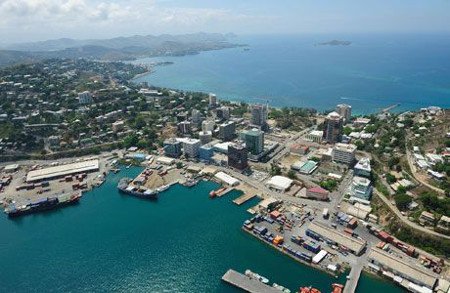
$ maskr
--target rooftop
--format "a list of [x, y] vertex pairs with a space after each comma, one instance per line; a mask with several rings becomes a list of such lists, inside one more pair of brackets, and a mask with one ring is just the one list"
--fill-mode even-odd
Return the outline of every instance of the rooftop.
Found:
[[275, 176], [274, 176], [270, 179], [267, 182], [268, 185], [271, 185], [281, 189], [287, 189], [292, 185], [293, 181], [293, 180], [283, 176], [277, 176], [279, 175]]
[[37, 170], [30, 171], [27, 175], [27, 182], [30, 182], [39, 180], [43, 180], [56, 177], [64, 176], [76, 173], [92, 171], [99, 169], [99, 163], [98, 159], [94, 159], [96, 160], [91, 160], [73, 163], [63, 165], [55, 166]]
[[355, 152], [357, 148], [356, 145], [350, 144], [336, 143], [334, 147], [334, 151], [335, 150], [346, 152]]
[[336, 230], [328, 228], [327, 226], [321, 223], [317, 222], [313, 222], [309, 227], [310, 230], [319, 234], [329, 239], [334, 241], [340, 245], [344, 246], [357, 253], [358, 253], [365, 247], [366, 243], [365, 241], [357, 239]]

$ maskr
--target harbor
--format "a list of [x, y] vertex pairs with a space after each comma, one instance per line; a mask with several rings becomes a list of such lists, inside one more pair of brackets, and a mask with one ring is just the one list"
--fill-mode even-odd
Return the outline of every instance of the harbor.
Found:
[[254, 279], [230, 269], [222, 276], [222, 280], [238, 288], [250, 293], [280, 293], [280, 290], [265, 284], [258, 280]]
[[[167, 287], [167, 279], [174, 278], [187, 282], [177, 282], [170, 290], [181, 292], [242, 292], [222, 282], [221, 277], [230, 268], [243, 272], [249, 268], [292, 290], [305, 286], [312, 286], [329, 293], [332, 283], [345, 283], [345, 278], [336, 279], [326, 274], [296, 262], [267, 246], [261, 245], [260, 241], [250, 237], [239, 228], [248, 216], [246, 209], [256, 204], [255, 199], [238, 206], [232, 201], [242, 195], [236, 191], [230, 192], [227, 196], [210, 201], [208, 193], [219, 188], [218, 184], [202, 180], [190, 189], [176, 183], [155, 202], [140, 201], [128, 196], [120, 196], [117, 190], [117, 184], [122, 177], [136, 178], [145, 168], [131, 167], [116, 174], [110, 173], [102, 185], [85, 193], [81, 204], [75, 208], [68, 208], [43, 214], [36, 214], [10, 221], [7, 217], [0, 217], [0, 227], [3, 231], [0, 243], [0, 260], [7, 265], [0, 268], [3, 290], [8, 291], [46, 291], [56, 287], [63, 291], [132, 290], [139, 278], [139, 288], [148, 292], [158, 292]], [[363, 282], [368, 289], [357, 293], [377, 292], [380, 285], [388, 286], [384, 293], [402, 292], [394, 286], [381, 280], [364, 277]], [[49, 275], [60, 275], [51, 285], [41, 282], [42, 278]], [[25, 267], [34, 274], [24, 280], [19, 273]], [[81, 261], [86, 271], [82, 273], [72, 265]], [[72, 274], [80, 274], [85, 282], [72, 278]], [[35, 258], [38, 251], [40, 262], [29, 262]], [[95, 275], [91, 274], [92, 269], [98, 271]], [[76, 243], [76, 252], [71, 248]], [[218, 239], [211, 242], [204, 239]], [[40, 243], [46, 243], [45, 250]], [[59, 271], [67, 272], [62, 276]], [[45, 233], [40, 232], [45, 226]], [[32, 235], [33, 241], [28, 241]]]

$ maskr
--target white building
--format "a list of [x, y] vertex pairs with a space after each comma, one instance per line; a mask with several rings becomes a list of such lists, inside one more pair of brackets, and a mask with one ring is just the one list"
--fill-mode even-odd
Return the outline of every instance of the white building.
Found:
[[204, 132], [211, 131], [211, 132], [213, 131], [215, 126], [215, 122], [211, 120], [206, 120], [202, 122], [202, 131]]
[[370, 177], [371, 175], [371, 170], [370, 159], [368, 158], [362, 158], [362, 159], [358, 161], [358, 162], [354, 167], [354, 174], [358, 176], [366, 177]]
[[266, 185], [270, 188], [274, 189], [278, 191], [283, 192], [289, 189], [293, 183], [293, 180], [283, 176], [277, 176], [279, 175], [275, 176], [274, 176], [266, 182]]
[[230, 186], [235, 186], [239, 184], [240, 182], [239, 180], [225, 173], [220, 171], [214, 175], [215, 178], [226, 184]]
[[349, 122], [351, 120], [352, 108], [350, 105], [344, 104], [340, 104], [336, 106], [336, 111], [339, 115], [343, 117], [345, 122]]
[[194, 158], [198, 156], [198, 152], [201, 145], [201, 143], [199, 139], [186, 139], [182, 141], [183, 145], [183, 152], [185, 156], [190, 158]]
[[116, 133], [123, 130], [125, 125], [124, 121], [117, 121], [113, 123], [112, 124], [112, 130]]
[[217, 98], [215, 94], [211, 93], [209, 95], [209, 107], [211, 108], [215, 108], [217, 105]]
[[350, 165], [355, 161], [355, 155], [357, 148], [355, 145], [351, 144], [347, 144], [337, 143], [334, 147], [332, 153], [332, 160], [336, 162], [345, 164]]
[[323, 131], [315, 130], [307, 134], [305, 137], [306, 140], [318, 143], [321, 143], [323, 139]]
[[210, 131], [202, 131], [200, 132], [199, 133], [199, 138], [201, 142], [202, 145], [206, 144], [210, 142], [211, 142], [212, 138], [212, 132]]
[[365, 200], [369, 200], [372, 194], [372, 190], [371, 181], [368, 179], [363, 177], [355, 176], [354, 175], [352, 182], [352, 184], [350, 190], [350, 195], [353, 197], [359, 198]]

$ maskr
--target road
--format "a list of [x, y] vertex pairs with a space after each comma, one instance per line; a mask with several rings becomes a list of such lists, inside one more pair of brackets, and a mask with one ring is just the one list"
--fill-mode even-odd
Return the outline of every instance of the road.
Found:
[[403, 216], [401, 213], [394, 204], [392, 204], [390, 200], [383, 195], [382, 193], [378, 192], [378, 190], [374, 189], [374, 194], [379, 197], [402, 222], [411, 228], [425, 233], [434, 236], [445, 239], [450, 240], [450, 236], [445, 235], [434, 231], [421, 226], [407, 219], [407, 217]]

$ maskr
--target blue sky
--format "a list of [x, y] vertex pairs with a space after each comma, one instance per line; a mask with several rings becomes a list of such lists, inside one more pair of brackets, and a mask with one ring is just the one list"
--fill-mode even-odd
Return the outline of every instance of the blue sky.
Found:
[[387, 32], [391, 33], [402, 32], [412, 33], [417, 32], [450, 32], [450, 0], [327, 0], [284, 0], [280, 1], [254, 0], [190, 0], [117, 0], [113, 1], [99, 0], [0, 0], [0, 39], [6, 43], [64, 37], [79, 38], [91, 38], [112, 37], [121, 35], [204, 32], [233, 32], [237, 34], [290, 33], [358, 33]]

